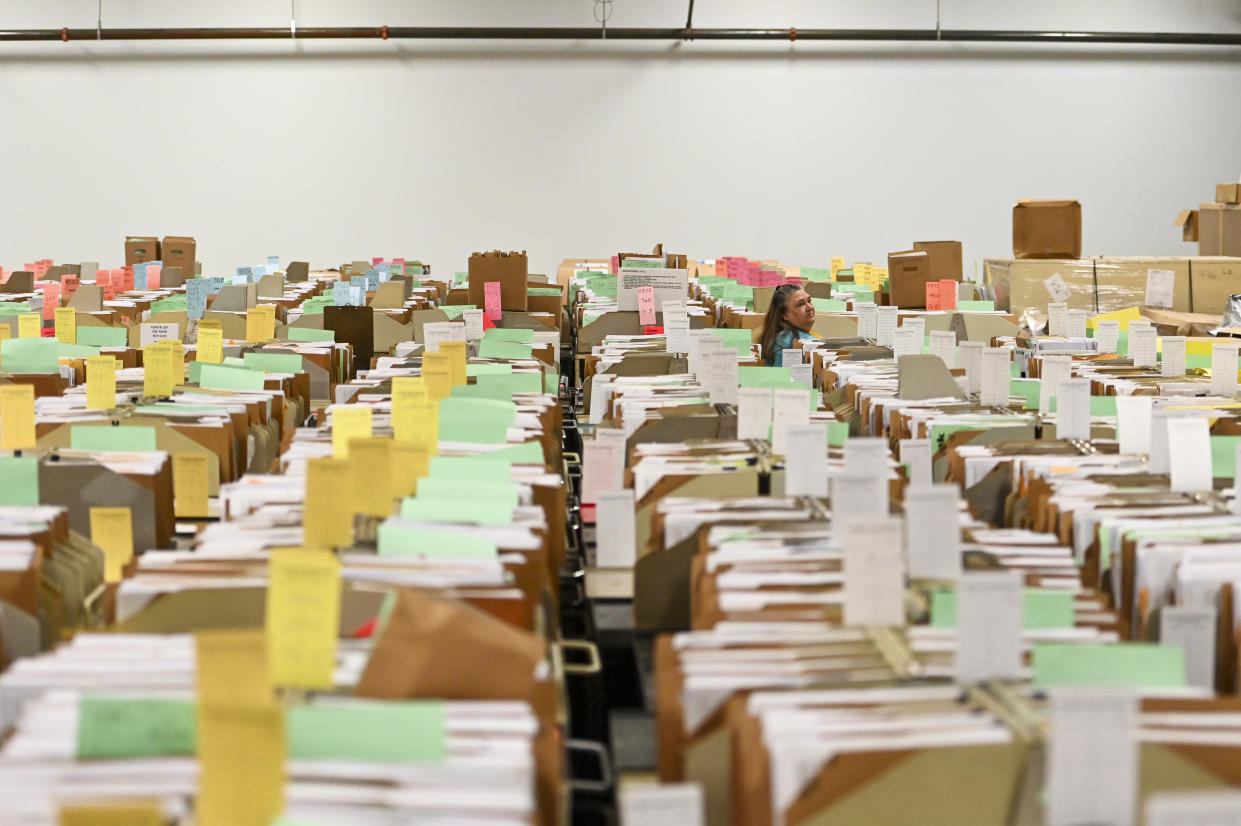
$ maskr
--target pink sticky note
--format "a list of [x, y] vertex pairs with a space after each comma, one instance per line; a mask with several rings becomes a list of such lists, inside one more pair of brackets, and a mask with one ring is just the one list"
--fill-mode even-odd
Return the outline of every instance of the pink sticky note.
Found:
[[96, 272], [96, 284], [102, 288], [102, 294], [103, 300], [109, 301], [114, 300], [116, 289], [115, 290], [116, 276], [115, 271], [109, 270], [101, 270]]
[[39, 289], [43, 294], [43, 318], [46, 320], [54, 319], [55, 310], [59, 307], [60, 303], [61, 284], [56, 282], [52, 282], [39, 285]]
[[929, 311], [942, 309], [941, 302], [941, 284], [937, 281], [932, 281], [925, 284], [925, 308]]
[[951, 310], [957, 308], [957, 282], [952, 279], [944, 279], [939, 282], [940, 286], [940, 308], [944, 310]]
[[114, 271], [114, 288], [119, 292], [134, 290], [134, 272], [132, 264], [121, 267], [121, 276], [118, 284]]
[[619, 269], [619, 255], [611, 256], [611, 274], [617, 274]]
[[403, 275], [404, 273], [405, 260], [402, 256], [401, 258], [393, 258], [392, 260], [391, 275]]
[[72, 296], [77, 290], [80, 285], [80, 277], [75, 275], [67, 274], [61, 280], [63, 295], [67, 298]]
[[384, 262], [384, 257], [372, 257], [372, 265], [376, 265], [380, 264]]
[[147, 289], [155, 289], [160, 287], [160, 278], [162, 267], [155, 265], [148, 265], [147, 270]]
[[638, 287], [636, 291], [639, 316], [639, 323], [644, 326], [654, 325], [656, 321], [656, 316], [654, 287], [647, 285]]
[[500, 321], [502, 317], [501, 292], [501, 286], [500, 282], [484, 282], [484, 308], [486, 316], [494, 321]]

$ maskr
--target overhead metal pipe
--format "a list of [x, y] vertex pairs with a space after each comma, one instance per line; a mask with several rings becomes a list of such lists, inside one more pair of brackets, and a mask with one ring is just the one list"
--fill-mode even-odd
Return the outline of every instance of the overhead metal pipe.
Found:
[[[1085, 45], [1106, 44], [1142, 45], [1241, 46], [1241, 33], [1130, 32], [1002, 30], [857, 29], [687, 28], [607, 28], [606, 40], [661, 41], [804, 41], [1024, 43]], [[0, 30], [0, 42], [73, 41], [246, 40], [267, 39], [376, 39], [521, 40], [604, 40], [601, 27], [489, 27], [467, 26], [426, 27], [381, 26], [377, 27], [332, 27], [292, 28], [121, 28], [89, 29], [81, 28]]]

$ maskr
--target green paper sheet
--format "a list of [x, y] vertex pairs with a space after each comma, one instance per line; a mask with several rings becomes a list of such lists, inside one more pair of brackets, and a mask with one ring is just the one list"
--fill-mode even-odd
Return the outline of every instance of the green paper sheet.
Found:
[[206, 389], [245, 390], [263, 390], [265, 381], [265, 374], [259, 371], [223, 365], [209, 364], [204, 364], [200, 370], [198, 382], [201, 387]]
[[510, 401], [506, 402], [486, 399], [472, 399], [452, 397], [440, 401], [438, 422], [439, 430], [438, 436], [441, 441], [483, 443], [503, 443], [507, 441], [507, 429], [513, 425], [516, 419], [516, 406]]
[[1180, 647], [1146, 643], [1048, 643], [1034, 645], [1033, 652], [1034, 685], [1041, 688], [1064, 685], [1103, 685], [1139, 688], [1183, 688], [1186, 684], [1184, 654]]
[[[1022, 627], [1026, 629], [1041, 629], [1072, 628], [1074, 624], [1074, 601], [1072, 592], [1047, 589], [1027, 589], [1023, 593], [1023, 606]], [[943, 590], [932, 593], [931, 618], [930, 626], [944, 628], [955, 627], [957, 622], [957, 604], [955, 591]]]
[[832, 421], [827, 423], [828, 437], [828, 442], [829, 446], [843, 446], [849, 436], [849, 424], [845, 422]]
[[1211, 436], [1210, 441], [1212, 460], [1212, 476], [1218, 478], [1234, 478], [1236, 473], [1235, 462], [1237, 445], [1241, 443], [1241, 436]]
[[975, 301], [963, 300], [957, 302], [957, 307], [958, 311], [967, 312], [973, 311], [978, 312], [991, 312], [995, 310], [994, 301]]
[[302, 359], [301, 355], [290, 353], [258, 353], [248, 352], [243, 355], [243, 363], [248, 369], [277, 373], [298, 373], [303, 372]]
[[536, 440], [513, 445], [485, 453], [477, 454], [461, 458], [470, 461], [505, 461], [511, 464], [534, 464], [543, 465], [545, 461], [542, 444]]
[[479, 354], [481, 358], [528, 359], [532, 354], [532, 347], [528, 344], [508, 341], [492, 338], [494, 339], [485, 339], [480, 343]]
[[193, 756], [196, 751], [196, 709], [193, 701], [181, 699], [138, 698], [132, 699], [83, 697], [79, 703], [76, 755], [81, 760], [175, 756]]
[[334, 342], [335, 331], [331, 330], [322, 330], [311, 328], [287, 327], [287, 339], [291, 341], [310, 342]]
[[71, 448], [75, 450], [144, 452], [158, 450], [155, 428], [149, 426], [99, 425], [73, 425], [70, 430]]
[[534, 331], [531, 329], [512, 329], [492, 328], [484, 331], [483, 341], [490, 341], [495, 340], [528, 344], [534, 343]]
[[76, 330], [76, 339], [78, 344], [100, 347], [126, 347], [128, 343], [128, 329], [121, 327], [105, 327], [87, 326], [79, 324]]
[[424, 700], [420, 701], [364, 701], [294, 705], [288, 709], [286, 726], [287, 754], [290, 759], [395, 762], [440, 762], [447, 754], [443, 702]]
[[438, 455], [430, 457], [429, 476], [439, 478], [492, 483], [510, 483], [512, 462], [485, 456], [453, 456]]
[[58, 362], [58, 341], [54, 338], [44, 338], [11, 338], [0, 341], [0, 368], [8, 372], [22, 374], [34, 374], [57, 373], [59, 369]]
[[[402, 519], [410, 521], [427, 522], [443, 522], [485, 525], [490, 526], [511, 524], [513, 520], [513, 509], [497, 502], [415, 497], [402, 500], [400, 514]], [[420, 484], [425, 483], [426, 479], [420, 480]]]
[[437, 308], [446, 314], [449, 320], [455, 320], [461, 317], [464, 311], [468, 309], [477, 309], [472, 305], [444, 305]]
[[791, 368], [785, 367], [747, 366], [739, 366], [738, 371], [739, 387], [754, 387], [787, 388], [792, 381]]
[[9, 506], [33, 506], [39, 503], [38, 458], [32, 454], [22, 456], [0, 456], [0, 505]]
[[817, 312], [843, 312], [847, 311], [847, 301], [827, 298], [812, 298], [812, 304]]
[[751, 353], [752, 332], [748, 329], [711, 328], [710, 332], [726, 346], [735, 349], [741, 357], [748, 357]]
[[520, 495], [518, 485], [509, 481], [497, 482], [469, 481], [458, 478], [448, 478], [429, 476], [417, 480], [417, 497], [421, 499], [445, 499], [469, 503], [494, 503], [511, 509], [518, 506]]
[[418, 556], [441, 559], [495, 559], [498, 554], [494, 540], [450, 530], [429, 530], [389, 521], [380, 524], [378, 531], [378, 555]]

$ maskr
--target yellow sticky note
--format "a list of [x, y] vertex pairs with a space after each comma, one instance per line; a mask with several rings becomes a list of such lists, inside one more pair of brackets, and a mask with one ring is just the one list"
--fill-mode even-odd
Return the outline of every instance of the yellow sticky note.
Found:
[[266, 607], [266, 624], [269, 666], [272, 680], [275, 685], [315, 689], [332, 689], [335, 684], [333, 679], [339, 630], [341, 585], [340, 564], [334, 554], [326, 550], [287, 549], [274, 552], [271, 557]]
[[18, 332], [20, 338], [37, 338], [41, 336], [42, 324], [42, 317], [38, 314], [32, 313], [19, 315], [18, 320]]
[[60, 343], [76, 344], [76, 309], [71, 307], [55, 309], [54, 320], [56, 338]]
[[7, 323], [0, 323], [0, 340], [5, 340], [11, 338], [12, 330], [11, 326]]
[[15, 450], [34, 448], [36, 444], [34, 402], [35, 397], [33, 385], [18, 384], [0, 386], [0, 449]]
[[196, 633], [197, 696], [197, 746], [200, 769], [196, 822], [202, 826], [267, 825], [283, 808], [285, 741], [283, 709], [273, 699], [264, 630], [204, 630]]
[[275, 338], [275, 305], [258, 305], [247, 310], [246, 317], [246, 336], [248, 342], [265, 342]]
[[437, 402], [450, 395], [452, 384], [452, 361], [450, 356], [442, 351], [435, 353], [425, 353], [422, 358], [421, 375], [425, 383], [430, 398]]
[[192, 518], [208, 516], [209, 464], [207, 455], [200, 453], [175, 453], [173, 458], [174, 503], [175, 515], [182, 518]]
[[144, 387], [144, 396], [164, 397], [172, 395], [174, 386], [173, 350], [167, 343], [159, 342], [143, 347]]
[[467, 344], [463, 341], [439, 342], [439, 353], [446, 354], [450, 357], [450, 386], [467, 385]]
[[199, 362], [218, 364], [223, 362], [223, 333], [221, 327], [208, 328], [200, 325], [198, 332], [197, 351], [196, 357]]
[[303, 531], [304, 535], [303, 544], [309, 547], [330, 548], [351, 546], [353, 542], [353, 521], [350, 487], [353, 481], [350, 462], [326, 457], [307, 460], [306, 469], [306, 489], [304, 499]]
[[432, 455], [438, 454], [438, 403], [428, 398], [421, 398], [411, 401], [398, 403], [394, 401], [393, 414], [394, 438], [398, 441], [420, 445]]
[[366, 405], [338, 406], [331, 408], [332, 445], [334, 458], [349, 459], [349, 443], [351, 439], [368, 438], [372, 435], [372, 409]]
[[163, 826], [166, 822], [162, 805], [156, 800], [139, 800], [125, 801], [110, 800], [94, 803], [85, 803], [66, 805], [60, 809], [58, 822], [59, 826]]
[[86, 409], [91, 410], [102, 410], [111, 409], [116, 406], [116, 376], [118, 363], [115, 357], [108, 355], [86, 357], [86, 382], [87, 394]]
[[414, 495], [417, 487], [417, 480], [428, 475], [431, 452], [425, 445], [402, 441], [394, 441], [392, 445], [390, 467], [391, 473], [392, 495], [398, 499]]
[[171, 350], [171, 366], [174, 386], [180, 386], [185, 384], [185, 347], [181, 341], [178, 339], [168, 342], [166, 346]]
[[382, 517], [392, 515], [394, 497], [391, 492], [391, 451], [392, 439], [364, 438], [349, 440], [348, 455], [352, 467], [353, 513]]
[[845, 268], [845, 257], [832, 257], [830, 260], [830, 268], [832, 280], [836, 280], [838, 272]]
[[133, 555], [133, 538], [131, 509], [127, 507], [90, 507], [91, 541], [105, 553], [105, 581], [109, 583], [119, 582], [122, 578], [123, 567], [129, 562]]
[[419, 398], [426, 398], [427, 394], [425, 383], [421, 376], [399, 376], [391, 378], [392, 397], [394, 401], [401, 399], [413, 400]]
[[1119, 329], [1127, 332], [1131, 321], [1140, 321], [1142, 317], [1139, 307], [1135, 306], [1094, 316], [1087, 319], [1087, 329], [1098, 329], [1098, 322], [1114, 320], [1119, 322]]

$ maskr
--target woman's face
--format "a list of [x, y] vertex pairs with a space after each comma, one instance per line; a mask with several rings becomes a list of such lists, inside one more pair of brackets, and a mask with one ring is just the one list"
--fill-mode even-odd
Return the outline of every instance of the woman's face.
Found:
[[799, 289], [791, 295], [785, 311], [784, 319], [790, 326], [808, 332], [813, 326], [815, 319], [815, 311], [811, 298], [805, 290]]

